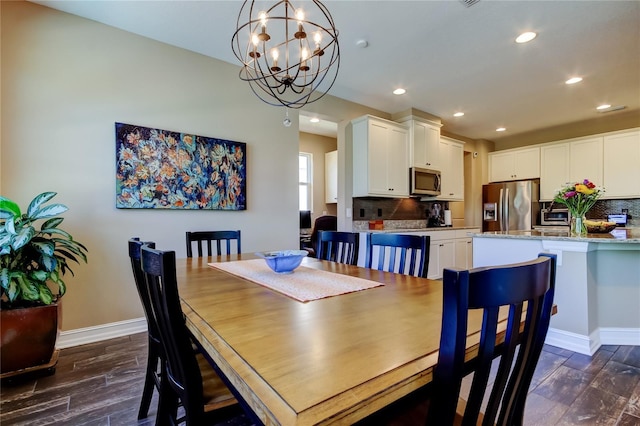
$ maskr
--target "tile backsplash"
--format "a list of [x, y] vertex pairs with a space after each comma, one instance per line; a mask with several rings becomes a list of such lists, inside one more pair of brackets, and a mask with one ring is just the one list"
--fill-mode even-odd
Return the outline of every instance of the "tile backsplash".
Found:
[[[429, 216], [435, 201], [421, 201], [415, 198], [353, 198], [353, 221], [367, 220], [426, 220]], [[448, 206], [448, 202], [437, 202], [441, 207], [442, 213]]]
[[586, 214], [586, 217], [592, 219], [606, 219], [608, 214], [621, 214], [625, 208], [628, 212], [629, 218], [634, 224], [640, 225], [640, 199], [621, 199], [619, 200], [601, 200], [597, 201], [593, 208]]

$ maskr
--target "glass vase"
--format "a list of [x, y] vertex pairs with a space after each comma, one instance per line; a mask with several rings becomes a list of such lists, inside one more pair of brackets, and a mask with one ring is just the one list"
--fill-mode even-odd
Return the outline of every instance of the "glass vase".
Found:
[[570, 236], [587, 236], [587, 231], [585, 223], [585, 217], [582, 215], [575, 215], [577, 216], [572, 216], [570, 226]]

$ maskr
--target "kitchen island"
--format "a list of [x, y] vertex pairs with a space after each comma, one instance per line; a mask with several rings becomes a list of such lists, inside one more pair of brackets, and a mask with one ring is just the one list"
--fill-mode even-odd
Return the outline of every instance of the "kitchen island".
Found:
[[584, 237], [571, 237], [568, 232], [543, 230], [477, 233], [473, 234], [473, 266], [478, 267], [520, 262], [535, 258], [541, 251], [557, 254], [557, 271], [555, 301], [559, 312], [552, 317], [547, 340], [548, 344], [581, 353], [591, 355], [602, 345], [640, 345], [640, 228], [618, 229], [606, 234], [588, 234]]

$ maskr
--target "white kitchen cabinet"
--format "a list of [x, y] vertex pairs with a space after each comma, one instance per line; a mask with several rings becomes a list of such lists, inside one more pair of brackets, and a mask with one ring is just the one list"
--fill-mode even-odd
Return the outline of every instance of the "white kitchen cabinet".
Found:
[[480, 228], [472, 229], [445, 230], [420, 232], [419, 235], [430, 235], [430, 252], [428, 274], [428, 278], [433, 279], [438, 279], [442, 278], [443, 270], [446, 268], [458, 267], [467, 269], [472, 267], [473, 257], [472, 238], [467, 235], [470, 233], [480, 233]]
[[540, 147], [527, 148], [508, 150], [489, 153], [489, 181], [492, 182], [532, 179], [540, 177]]
[[469, 269], [473, 267], [473, 239], [467, 235], [470, 233], [480, 233], [480, 228], [474, 229], [456, 230], [455, 249], [455, 264], [456, 268]]
[[600, 187], [603, 181], [603, 136], [583, 139], [570, 142], [569, 171], [569, 181], [580, 182], [585, 179], [588, 179]]
[[325, 153], [325, 203], [337, 203], [338, 193], [338, 150]]
[[561, 143], [560, 144], [546, 145], [540, 148], [541, 165], [540, 180], [540, 201], [547, 201], [553, 200], [557, 191], [562, 187], [570, 180], [569, 173], [569, 169], [570, 143]]
[[456, 255], [455, 240], [438, 240], [430, 242], [430, 253], [428, 274], [428, 278], [435, 279], [442, 278], [443, 269], [448, 268], [455, 267]]
[[606, 190], [603, 197], [610, 198], [623, 198], [636, 197], [640, 196], [640, 130], [620, 133], [604, 136], [603, 147], [603, 177], [602, 184]]
[[409, 126], [409, 147], [410, 167], [416, 167], [437, 170], [441, 170], [440, 143], [440, 130], [441, 124], [417, 117], [411, 116], [399, 121]]
[[409, 160], [408, 149], [409, 143], [408, 130], [404, 125], [371, 116], [365, 116], [352, 121], [353, 133], [353, 197], [372, 196], [395, 197], [409, 197]]
[[[480, 233], [480, 228], [458, 229], [445, 228], [432, 231], [407, 231], [397, 230], [397, 234], [416, 235], [426, 235], [430, 237], [429, 258], [427, 277], [431, 279], [438, 279], [442, 278], [443, 269], [455, 267], [466, 268], [471, 268], [473, 260], [472, 238], [467, 235], [470, 233]], [[358, 266], [364, 267], [366, 255], [366, 238], [367, 232], [360, 232], [360, 245], [358, 261]]]
[[464, 269], [468, 269], [472, 267], [472, 238], [465, 238], [461, 239], [455, 239], [455, 267]]
[[442, 179], [441, 188], [441, 195], [437, 197], [438, 200], [449, 201], [464, 201], [464, 151], [463, 144], [450, 138], [443, 137], [440, 139], [441, 175]]

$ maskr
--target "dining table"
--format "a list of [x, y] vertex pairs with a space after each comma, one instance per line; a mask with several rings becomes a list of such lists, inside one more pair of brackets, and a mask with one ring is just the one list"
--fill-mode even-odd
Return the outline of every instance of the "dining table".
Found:
[[[177, 259], [176, 269], [180, 297], [187, 326], [194, 338], [264, 425], [305, 425], [352, 424], [431, 383], [438, 356], [442, 316], [442, 285], [440, 281], [308, 258], [292, 274], [280, 275], [267, 269], [258, 271], [264, 261], [251, 254]], [[269, 285], [283, 283], [303, 289], [313, 285], [312, 280], [330, 284], [345, 285], [344, 292], [332, 295], [302, 293], [301, 298]], [[483, 311], [470, 311], [466, 360], [471, 360], [476, 356]], [[500, 327], [506, 327], [506, 311], [500, 311]]]

